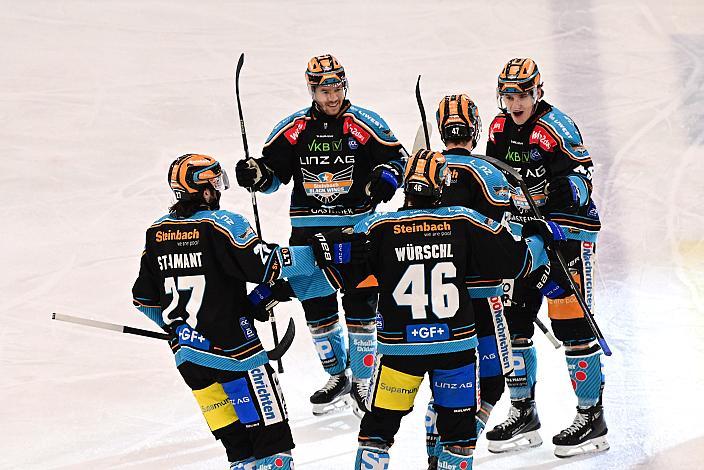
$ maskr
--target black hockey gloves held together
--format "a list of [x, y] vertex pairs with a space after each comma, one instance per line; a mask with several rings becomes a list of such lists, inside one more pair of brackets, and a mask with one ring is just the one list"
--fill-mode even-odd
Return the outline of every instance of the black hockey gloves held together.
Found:
[[571, 212], [575, 210], [579, 207], [580, 195], [580, 191], [577, 185], [567, 176], [560, 176], [552, 179], [547, 186], [547, 200], [544, 208], [547, 213], [554, 212]]
[[354, 233], [352, 228], [342, 228], [323, 233], [318, 233], [308, 240], [308, 242], [313, 251], [316, 262], [318, 266], [323, 267], [338, 264], [357, 264], [364, 263], [369, 250], [369, 244], [365, 235]]
[[373, 203], [388, 202], [393, 196], [398, 187], [402, 177], [397, 168], [392, 165], [386, 164], [382, 164], [376, 166], [371, 172], [369, 182], [366, 187], [366, 192], [371, 198]]
[[251, 306], [252, 318], [263, 322], [268, 320], [268, 311], [280, 302], [290, 301], [295, 295], [288, 281], [281, 279], [270, 283], [262, 283], [256, 286], [248, 295]]
[[271, 185], [274, 176], [272, 170], [265, 165], [252, 158], [239, 160], [235, 168], [236, 179], [239, 186], [255, 191], [261, 191], [266, 189]]

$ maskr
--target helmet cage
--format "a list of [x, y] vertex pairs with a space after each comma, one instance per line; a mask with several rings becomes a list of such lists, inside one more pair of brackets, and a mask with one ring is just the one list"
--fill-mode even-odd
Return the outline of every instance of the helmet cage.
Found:
[[221, 167], [220, 163], [211, 157], [205, 155], [193, 154], [187, 154], [180, 157], [172, 163], [169, 172], [169, 184], [177, 200], [183, 200], [190, 199], [199, 194], [209, 186], [218, 191], [223, 191], [229, 188], [229, 179], [227, 173]]
[[497, 93], [497, 97], [498, 107], [504, 112], [506, 112], [506, 107], [503, 99], [503, 95], [529, 93], [535, 105], [540, 97], [539, 90], [542, 86], [541, 77], [537, 64], [531, 58], [517, 58], [509, 61], [504, 67], [498, 76]]
[[309, 62], [305, 74], [305, 76], [309, 91], [312, 97], [314, 96], [315, 88], [319, 86], [323, 86], [336, 88], [340, 87], [344, 89], [346, 95], [348, 88], [348, 84], [344, 69], [334, 56], [328, 54], [314, 57]]

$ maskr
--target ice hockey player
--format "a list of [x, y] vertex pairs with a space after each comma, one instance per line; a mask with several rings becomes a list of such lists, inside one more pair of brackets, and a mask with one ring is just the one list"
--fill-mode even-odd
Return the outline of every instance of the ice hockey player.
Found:
[[[403, 167], [407, 154], [382, 118], [373, 112], [353, 105], [346, 99], [348, 84], [344, 69], [333, 55], [321, 55], [310, 59], [305, 74], [306, 82], [313, 100], [312, 105], [295, 113], [279, 122], [265, 142], [261, 158], [239, 161], [236, 167], [236, 175], [239, 186], [270, 194], [293, 180], [290, 213], [292, 229], [290, 245], [307, 245], [312, 234], [338, 227], [352, 226], [374, 211], [376, 203], [389, 201], [401, 183]], [[325, 414], [347, 403], [346, 397], [352, 388], [352, 397], [361, 401], [366, 392], [373, 364], [375, 345], [374, 329], [376, 312], [376, 296], [362, 291], [343, 295], [342, 301], [349, 338], [349, 358], [340, 322], [337, 298], [334, 294], [302, 302], [306, 320], [322, 365], [330, 377], [326, 384], [310, 397], [314, 414]], [[326, 283], [321, 274], [307, 279], [291, 280], [294, 289], [314, 289], [315, 284]]]
[[[446, 159], [450, 175], [450, 185], [442, 191], [441, 206], [461, 206], [473, 209], [495, 221], [502, 221], [505, 213], [509, 210], [510, 186], [502, 172], [492, 164], [471, 154], [480, 139], [482, 124], [477, 106], [467, 94], [447, 95], [439, 103], [436, 115], [440, 136], [447, 148], [442, 152]], [[471, 278], [466, 281], [474, 312], [478, 341], [479, 382], [481, 393], [476, 416], [478, 438], [481, 433], [493, 408], [504, 391], [504, 375], [508, 375], [513, 369], [509, 332], [503, 310], [502, 295], [503, 283], [502, 279]], [[426, 417], [427, 446], [431, 468], [435, 468], [437, 456], [442, 449], [437, 445], [436, 414], [431, 400]]]
[[276, 374], [270, 365], [254, 325], [253, 316], [266, 321], [267, 315], [262, 308], [263, 319], [247, 300], [246, 282], [258, 283], [275, 281], [273, 297], [283, 301], [293, 294], [280, 279], [290, 269], [298, 269], [302, 276], [307, 271], [282, 261], [281, 248], [269, 246], [270, 256], [264, 262], [254, 249], [262, 242], [244, 217], [219, 208], [220, 192], [228, 187], [228, 179], [219, 162], [208, 156], [186, 153], [170, 165], [168, 180], [177, 200], [167, 213], [148, 228], [138, 277], [133, 288], [134, 305], [173, 337], [170, 342], [179, 372], [192, 391], [214, 436], [225, 448], [232, 470], [293, 469], [291, 450], [294, 446], [288, 422], [286, 407]]
[[[600, 228], [598, 213], [591, 197], [593, 164], [578, 128], [568, 116], [542, 99], [544, 92], [538, 67], [531, 58], [510, 59], [498, 76], [497, 99], [501, 112], [491, 122], [486, 154], [504, 161], [520, 172], [530, 190], [530, 195], [514, 193], [511, 221], [512, 231], [519, 234], [522, 223], [532, 219], [526, 197], [532, 197], [546, 217], [564, 227], [568, 240], [562, 249], [572, 276], [579, 285], [589, 308], [593, 303], [594, 270], [597, 234]], [[577, 412], [573, 424], [554, 436], [555, 455], [563, 457], [607, 450], [609, 446], [605, 437], [607, 430], [602, 407], [603, 376], [600, 349], [575, 297], [548, 300], [548, 312], [554, 334], [564, 344], [568, 372], [578, 401]], [[487, 432], [490, 452], [504, 452], [539, 446], [542, 442], [538, 432], [540, 425], [535, 403], [537, 359], [532, 340], [534, 330], [533, 321], [542, 303], [541, 292], [518, 278], [507, 283], [510, 299], [506, 314], [511, 334], [515, 368], [514, 373], [507, 379], [512, 404], [507, 420]]]
[[477, 338], [473, 311], [465, 281], [479, 275], [483, 278], [521, 277], [546, 262], [543, 239], [563, 238], [559, 226], [536, 221], [524, 229], [528, 240], [517, 242], [505, 227], [477, 212], [463, 207], [439, 207], [442, 190], [449, 176], [445, 157], [439, 153], [421, 149], [406, 164], [404, 181], [405, 203], [399, 211], [372, 215], [355, 226], [355, 236], [364, 235], [369, 243], [365, 264], [358, 269], [337, 260], [346, 258], [340, 231], [317, 236], [313, 248], [319, 264], [326, 265], [325, 260], [333, 260], [326, 269], [338, 272], [341, 288], [352, 289], [372, 275], [378, 284], [380, 317], [377, 326], [378, 347], [375, 366], [360, 428], [355, 469], [387, 469], [390, 449], [403, 417], [411, 411], [415, 396], [426, 372], [430, 378], [442, 450], [439, 456], [438, 468], [471, 469], [476, 431], [477, 386], [476, 357]]

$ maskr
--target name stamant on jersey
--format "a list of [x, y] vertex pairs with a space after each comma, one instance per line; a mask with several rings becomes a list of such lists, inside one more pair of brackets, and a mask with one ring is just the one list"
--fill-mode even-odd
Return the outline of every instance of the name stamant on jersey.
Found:
[[442, 243], [440, 244], [435, 244], [417, 245], [409, 244], [405, 246], [394, 248], [397, 256], [397, 260], [401, 262], [408, 261], [413, 261], [433, 259], [453, 258], [452, 245], [448, 243]]
[[202, 267], [202, 252], [197, 252], [193, 253], [175, 253], [158, 256], [157, 259], [158, 264], [161, 271], [173, 269], [197, 268]]

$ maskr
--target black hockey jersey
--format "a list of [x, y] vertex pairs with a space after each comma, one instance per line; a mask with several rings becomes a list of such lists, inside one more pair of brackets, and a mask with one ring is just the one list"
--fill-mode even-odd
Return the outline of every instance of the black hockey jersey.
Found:
[[248, 370], [263, 364], [268, 360], [250, 316], [245, 282], [261, 283], [274, 275], [255, 248], [262, 249], [259, 238], [243, 216], [223, 210], [205, 210], [183, 219], [170, 215], [160, 218], [147, 230], [145, 250], [142, 255], [139, 275], [133, 287], [134, 305], [162, 328], [179, 319], [185, 320], [212, 345], [205, 350], [183, 346], [172, 340], [177, 366], [186, 361], [217, 369], [232, 370]]
[[372, 169], [379, 164], [388, 164], [394, 166], [398, 174], [402, 175], [407, 153], [381, 117], [371, 111], [351, 105], [345, 100], [339, 116], [329, 116], [321, 112], [314, 106], [303, 109], [279, 122], [264, 144], [260, 161], [274, 172], [274, 181], [263, 192], [270, 193], [293, 180], [290, 209], [291, 227], [328, 227], [351, 226], [358, 222], [373, 211], [373, 205], [365, 190]]
[[468, 277], [480, 275], [485, 278], [510, 278], [521, 277], [548, 261], [540, 237], [531, 237], [525, 241], [516, 241], [504, 226], [472, 210], [461, 207], [443, 207], [432, 209], [412, 209], [372, 215], [355, 226], [355, 232], [367, 234], [371, 247], [367, 265], [359, 272], [353, 267], [340, 269], [338, 282], [345, 288], [366, 287], [369, 274], [374, 276], [378, 285], [380, 317], [377, 322], [378, 353], [392, 355], [421, 355], [454, 352], [474, 348], [477, 344], [474, 315], [465, 282]]
[[[443, 151], [451, 177], [451, 184], [442, 191], [442, 206], [460, 206], [472, 209], [498, 222], [502, 221], [506, 212], [510, 211], [510, 193], [511, 187], [502, 172], [492, 164], [473, 155], [468, 150], [461, 148], [455, 148]], [[482, 278], [473, 274], [466, 280], [471, 298], [487, 298], [495, 296], [501, 296], [503, 292], [503, 280], [499, 278]]]
[[[579, 130], [572, 120], [558, 109], [544, 101], [540, 101], [534, 114], [524, 125], [517, 126], [508, 114], [502, 113], [496, 116], [490, 126], [486, 154], [505, 162], [519, 172], [525, 181], [537, 205], [541, 206], [546, 202], [545, 187], [549, 181], [558, 176], [567, 176], [579, 188], [580, 198], [578, 211], [571, 213], [557, 213], [545, 214], [552, 220], [562, 225], [568, 238], [594, 242], [601, 225], [596, 207], [591, 198], [593, 165], [590, 155], [583, 143]], [[517, 187], [512, 197], [514, 203], [512, 228], [520, 234], [520, 224], [532, 218], [526, 198]]]

